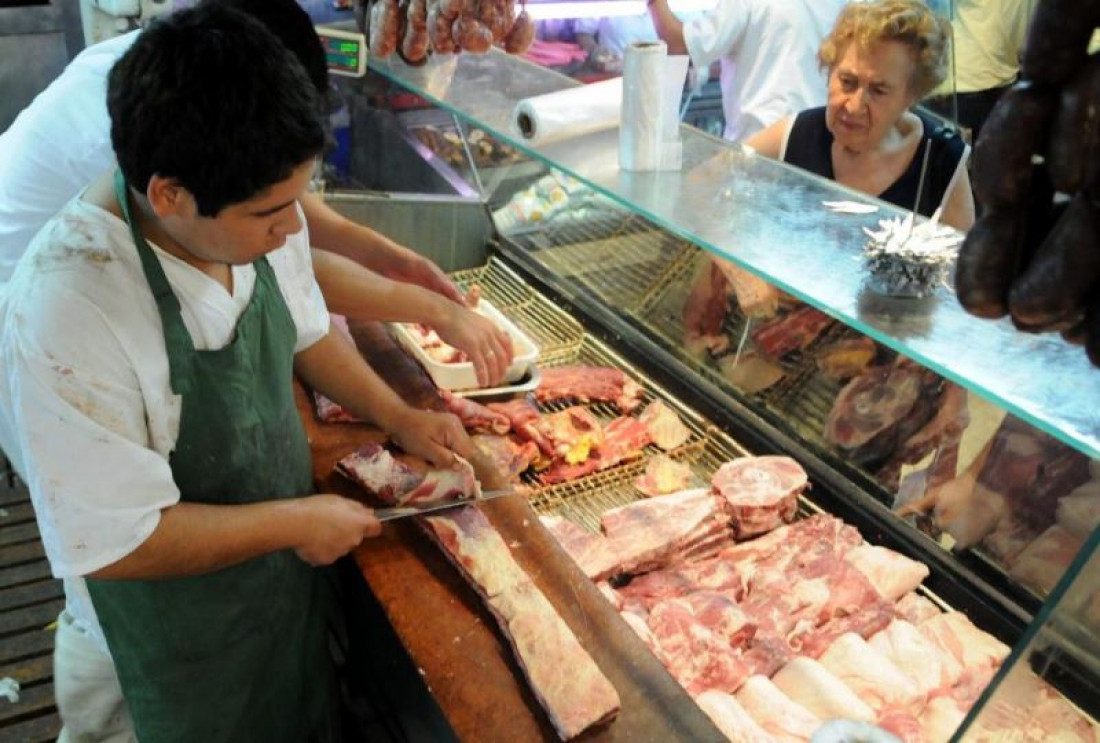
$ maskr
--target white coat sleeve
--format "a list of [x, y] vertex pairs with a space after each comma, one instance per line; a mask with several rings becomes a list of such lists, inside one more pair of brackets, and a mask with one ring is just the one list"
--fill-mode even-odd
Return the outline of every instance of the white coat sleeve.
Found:
[[706, 67], [726, 56], [733, 56], [749, 24], [749, 11], [741, 0], [719, 0], [718, 5], [710, 12], [685, 22], [683, 29], [685, 44], [693, 64], [700, 68]]
[[310, 347], [325, 337], [329, 329], [329, 314], [322, 294], [314, 274], [305, 217], [299, 205], [299, 216], [303, 226], [301, 232], [291, 236], [283, 247], [269, 254], [268, 259], [273, 269], [288, 308], [297, 328], [297, 339], [294, 351], [298, 353]]

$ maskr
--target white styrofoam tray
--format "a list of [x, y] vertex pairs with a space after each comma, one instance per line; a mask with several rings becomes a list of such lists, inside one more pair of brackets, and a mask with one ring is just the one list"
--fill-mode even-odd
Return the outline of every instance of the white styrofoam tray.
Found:
[[[392, 327], [397, 340], [425, 369], [439, 388], [450, 390], [471, 390], [479, 387], [473, 362], [443, 363], [431, 358], [419, 344], [414, 335], [404, 323], [394, 323]], [[513, 347], [513, 360], [505, 375], [505, 382], [514, 383], [523, 378], [537, 357], [539, 352], [534, 342], [488, 300], [481, 298], [475, 311], [492, 321], [511, 336]]]

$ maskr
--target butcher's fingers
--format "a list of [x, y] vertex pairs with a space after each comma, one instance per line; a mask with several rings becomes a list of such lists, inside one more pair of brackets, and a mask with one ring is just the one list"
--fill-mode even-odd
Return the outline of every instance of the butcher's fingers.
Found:
[[455, 464], [455, 454], [467, 459], [473, 454], [474, 446], [458, 418], [451, 414], [417, 410], [410, 408], [392, 432], [393, 439], [403, 450], [426, 460], [435, 467], [448, 468]]
[[356, 501], [333, 494], [322, 494], [307, 497], [301, 501], [302, 517], [294, 519], [298, 537], [294, 542], [294, 549], [300, 558], [311, 565], [327, 565], [354, 549], [366, 538], [376, 536], [380, 533], [380, 524], [371, 509]]
[[484, 316], [455, 304], [448, 307], [448, 316], [433, 326], [443, 341], [465, 353], [474, 366], [479, 386], [486, 386], [501, 382], [512, 361], [513, 349], [511, 337], [491, 320]]

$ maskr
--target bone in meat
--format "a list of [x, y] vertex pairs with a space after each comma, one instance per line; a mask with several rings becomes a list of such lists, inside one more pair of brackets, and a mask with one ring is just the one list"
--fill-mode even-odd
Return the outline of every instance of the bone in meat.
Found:
[[922, 563], [910, 559], [901, 554], [880, 546], [862, 545], [849, 550], [844, 558], [862, 572], [885, 600], [892, 602], [913, 590], [929, 575], [929, 569]]
[[663, 450], [670, 451], [677, 448], [687, 442], [691, 436], [691, 432], [676, 413], [667, 406], [663, 401], [656, 399], [649, 404], [637, 418], [647, 429], [653, 442]]
[[577, 366], [563, 366], [543, 368], [540, 384], [535, 394], [539, 402], [548, 402], [556, 400], [573, 399], [582, 402], [614, 402], [624, 414], [632, 412], [639, 403], [643, 392], [641, 387], [620, 370], [609, 367]]
[[440, 394], [446, 404], [448, 411], [457, 416], [468, 431], [504, 435], [511, 429], [511, 423], [507, 415], [490, 409], [479, 403], [451, 393], [445, 390], [440, 390]]
[[423, 507], [434, 503], [480, 497], [480, 486], [469, 463], [458, 456], [453, 468], [443, 469], [430, 468], [423, 461], [407, 455], [402, 459], [396, 458], [390, 451], [378, 444], [368, 444], [337, 462], [337, 470], [382, 500], [392, 505]]
[[806, 474], [799, 464], [789, 457], [767, 456], [763, 457], [746, 457], [723, 464], [712, 478], [712, 487], [724, 500], [727, 510], [731, 513], [734, 530], [739, 539], [760, 535], [794, 519], [797, 509], [797, 497], [808, 485]]
[[537, 407], [527, 398], [522, 398], [502, 403], [491, 403], [487, 406], [491, 411], [505, 415], [509, 419], [513, 432], [522, 439], [536, 444], [545, 456], [551, 457], [555, 454], [553, 445], [542, 433], [539, 427], [541, 416]]
[[874, 710], [860, 699], [853, 691], [816, 661], [808, 658], [794, 658], [772, 678], [773, 683], [793, 701], [824, 721], [841, 718], [871, 722], [877, 718]]
[[758, 351], [772, 358], [780, 358], [793, 351], [807, 348], [835, 321], [830, 317], [812, 307], [805, 306], [795, 310], [762, 326], [752, 333], [752, 339]]
[[821, 725], [821, 720], [801, 706], [792, 701], [767, 678], [763, 676], [754, 676], [746, 680], [735, 696], [744, 709], [764, 730], [778, 741], [790, 742], [809, 741], [815, 730]]
[[621, 560], [610, 542], [603, 536], [595, 534], [567, 519], [556, 516], [544, 515], [539, 518], [563, 548], [591, 579], [600, 580], [614, 573]]
[[761, 728], [731, 694], [715, 690], [708, 690], [696, 696], [695, 701], [727, 739], [733, 743], [772, 743], [776, 740]]
[[520, 443], [508, 436], [481, 434], [474, 434], [471, 439], [477, 449], [492, 465], [495, 471], [501, 474], [510, 482], [516, 481], [523, 472], [527, 470], [538, 456], [538, 447], [531, 441]]

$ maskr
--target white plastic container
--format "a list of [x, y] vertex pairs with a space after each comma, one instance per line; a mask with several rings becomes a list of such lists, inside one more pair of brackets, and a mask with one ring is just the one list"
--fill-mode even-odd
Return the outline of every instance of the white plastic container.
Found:
[[[417, 341], [414, 333], [403, 323], [394, 323], [393, 327], [395, 338], [425, 369], [439, 388], [449, 390], [471, 390], [479, 388], [473, 362], [442, 363], [430, 357]], [[522, 379], [538, 356], [538, 349], [534, 342], [488, 300], [481, 298], [475, 311], [492, 321], [511, 336], [514, 351], [513, 360], [505, 375], [505, 382], [514, 383]]]

